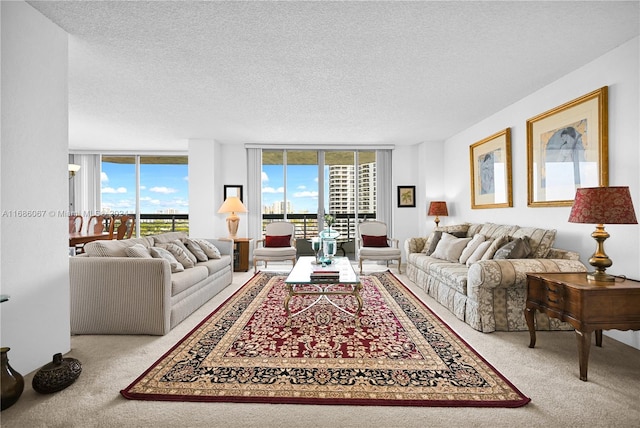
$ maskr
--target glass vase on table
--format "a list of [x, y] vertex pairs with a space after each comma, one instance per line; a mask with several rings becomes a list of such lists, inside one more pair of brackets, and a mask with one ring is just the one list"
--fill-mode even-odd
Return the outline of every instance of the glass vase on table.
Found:
[[311, 239], [311, 243], [312, 249], [315, 254], [315, 264], [320, 264], [321, 262], [320, 249], [321, 251], [321, 244], [322, 242], [320, 237], [314, 237]]

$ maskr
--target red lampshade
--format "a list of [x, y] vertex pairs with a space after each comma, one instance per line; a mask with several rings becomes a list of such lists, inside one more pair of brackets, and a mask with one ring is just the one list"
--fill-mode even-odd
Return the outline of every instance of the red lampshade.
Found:
[[626, 185], [616, 187], [603, 187], [581, 188], [577, 189], [573, 206], [568, 221], [576, 223], [603, 224], [637, 224], [637, 220], [634, 209], [629, 189]]
[[429, 206], [428, 213], [427, 215], [432, 216], [448, 216], [448, 214], [447, 205], [445, 201], [432, 201]]

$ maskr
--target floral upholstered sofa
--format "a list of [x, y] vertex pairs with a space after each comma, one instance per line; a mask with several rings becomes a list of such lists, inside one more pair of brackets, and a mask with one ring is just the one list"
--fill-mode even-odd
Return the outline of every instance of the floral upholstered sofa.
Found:
[[[586, 271], [585, 265], [579, 261], [579, 253], [553, 248], [557, 230], [488, 223], [480, 224], [465, 223], [459, 225], [435, 228], [428, 238], [410, 238], [405, 241], [408, 277], [437, 301], [449, 309], [455, 316], [475, 329], [483, 332], [528, 330], [523, 312], [526, 300], [526, 272], [577, 272]], [[569, 325], [536, 312], [536, 330], [559, 330], [572, 329]]]

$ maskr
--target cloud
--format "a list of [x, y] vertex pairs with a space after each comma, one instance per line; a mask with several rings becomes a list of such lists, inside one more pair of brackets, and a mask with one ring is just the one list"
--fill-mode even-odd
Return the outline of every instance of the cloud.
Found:
[[149, 191], [157, 193], [167, 194], [171, 194], [179, 191], [177, 189], [161, 186], [157, 186], [149, 189]]
[[101, 189], [101, 193], [110, 194], [118, 194], [127, 193], [127, 189], [124, 187], [118, 187], [117, 189], [112, 187], [105, 187]]
[[269, 178], [267, 174], [263, 171], [262, 170], [261, 176], [261, 180], [262, 182], [266, 182], [269, 181]]
[[108, 182], [109, 180], [108, 176], [105, 172], [101, 172], [101, 176], [100, 178], [101, 182]]
[[282, 187], [275, 189], [271, 187], [265, 187], [261, 189], [263, 193], [284, 193], [284, 188]]
[[297, 198], [317, 198], [318, 196], [318, 192], [316, 191], [304, 191], [300, 192], [295, 192], [293, 196]]
[[303, 190], [307, 188], [305, 185], [300, 185], [296, 188], [302, 190]]

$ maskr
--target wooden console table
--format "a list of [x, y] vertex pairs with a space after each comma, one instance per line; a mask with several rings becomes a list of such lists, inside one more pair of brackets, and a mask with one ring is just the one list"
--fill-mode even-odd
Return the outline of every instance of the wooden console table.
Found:
[[595, 331], [596, 346], [602, 347], [602, 330], [614, 329], [625, 330], [640, 330], [640, 282], [620, 279], [615, 282], [596, 282], [587, 280], [585, 273], [539, 273], [527, 275], [527, 297], [525, 315], [530, 335], [530, 348], [535, 347], [536, 335], [534, 319], [535, 310], [545, 313], [549, 316], [570, 323], [575, 329], [578, 347], [580, 377], [581, 381], [587, 381], [588, 361], [591, 343], [591, 333]]

